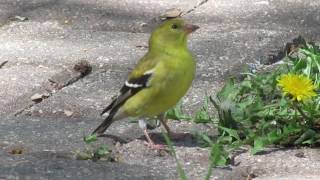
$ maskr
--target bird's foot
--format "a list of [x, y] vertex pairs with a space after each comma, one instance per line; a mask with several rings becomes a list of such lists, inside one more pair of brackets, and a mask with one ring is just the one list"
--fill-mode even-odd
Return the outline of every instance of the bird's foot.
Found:
[[147, 140], [147, 142], [145, 142], [148, 147], [155, 150], [159, 151], [164, 150], [165, 150], [166, 152], [167, 148], [165, 145], [159, 144], [155, 144], [153, 140], [151, 138], [147, 131], [147, 129], [144, 129], [144, 134]]

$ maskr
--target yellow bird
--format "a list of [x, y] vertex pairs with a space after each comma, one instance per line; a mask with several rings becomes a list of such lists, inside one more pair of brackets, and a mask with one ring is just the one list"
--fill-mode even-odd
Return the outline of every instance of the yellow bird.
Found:
[[[94, 130], [92, 134], [102, 135], [109, 126], [115, 121], [130, 117], [135, 117], [142, 118], [159, 116], [161, 122], [170, 134], [170, 130], [166, 123], [164, 116], [164, 112], [171, 108], [185, 95], [191, 84], [195, 76], [196, 64], [194, 57], [187, 47], [187, 38], [189, 34], [199, 28], [198, 26], [186, 23], [182, 18], [175, 18], [166, 21], [154, 29], [149, 40], [149, 47], [148, 51], [140, 60], [120, 90], [120, 95], [105, 108], [101, 114], [109, 113], [105, 120]], [[154, 144], [147, 131], [146, 124], [139, 121], [139, 125], [143, 128], [145, 136], [151, 148], [159, 149], [164, 146]]]

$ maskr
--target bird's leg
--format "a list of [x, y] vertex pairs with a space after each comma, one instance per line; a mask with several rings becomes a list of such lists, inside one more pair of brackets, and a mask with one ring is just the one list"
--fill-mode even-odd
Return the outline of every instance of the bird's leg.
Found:
[[167, 124], [167, 120], [164, 113], [163, 113], [158, 116], [158, 117], [160, 121], [166, 130], [170, 138], [171, 137], [173, 139], [178, 139], [184, 136], [185, 135], [175, 133], [171, 131], [168, 125]]
[[147, 129], [144, 129], [143, 131], [146, 138], [148, 142], [148, 146], [152, 149], [161, 150], [165, 150], [166, 148], [166, 146], [161, 144], [155, 144], [150, 137], [147, 131]]
[[146, 138], [148, 142], [148, 146], [152, 149], [161, 150], [165, 150], [166, 148], [166, 146], [161, 144], [155, 144], [152, 139], [151, 139], [149, 134], [147, 130], [146, 123], [145, 124], [144, 120], [139, 120], [139, 125], [141, 129], [142, 127], [144, 134], [144, 135]]
[[166, 130], [169, 135], [169, 137], [172, 133], [168, 125], [167, 124], [167, 120], [164, 113], [163, 113], [158, 116], [158, 117], [160, 121]]

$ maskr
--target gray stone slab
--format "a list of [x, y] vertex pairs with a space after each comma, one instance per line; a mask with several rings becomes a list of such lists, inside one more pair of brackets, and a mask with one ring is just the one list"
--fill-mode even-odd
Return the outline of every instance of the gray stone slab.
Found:
[[[171, 177], [162, 172], [160, 172], [151, 167], [136, 165], [130, 165], [126, 163], [118, 163], [98, 162], [75, 160], [73, 152], [79, 150], [84, 151], [86, 146], [82, 139], [85, 132], [84, 131], [88, 126], [92, 125], [93, 121], [88, 119], [56, 119], [28, 118], [27, 117], [16, 119], [1, 119], [0, 138], [1, 145], [0, 162], [0, 177], [6, 179], [23, 179], [27, 178], [36, 179], [99, 179], [109, 177], [111, 179], [130, 179], [131, 176], [134, 179], [162, 179], [165, 177]], [[22, 155], [13, 155], [9, 153], [17, 147], [24, 150]], [[112, 141], [109, 141], [108, 145], [112, 146]], [[175, 176], [174, 170], [170, 176]], [[101, 141], [101, 143], [106, 143], [106, 141]]]
[[300, 148], [296, 149], [274, 149], [266, 150], [263, 154], [253, 156], [248, 153], [241, 154], [235, 158], [235, 162], [240, 164], [240, 166], [251, 166], [250, 171], [257, 175], [259, 180], [260, 179], [315, 179], [317, 176], [319, 180], [320, 174], [318, 170], [320, 165], [319, 156], [320, 152], [319, 148], [312, 149], [308, 148]]
[[[1, 52], [0, 58], [4, 60], [10, 60], [9, 64], [3, 70], [10, 78], [1, 79], [2, 84], [7, 87], [1, 94], [2, 104], [6, 107], [8, 103], [14, 102], [24, 94], [39, 85], [39, 81], [46, 81], [54, 72], [58, 73], [69, 65], [81, 59], [85, 59], [94, 64], [99, 69], [118, 69], [123, 72], [122, 78], [126, 77], [127, 69], [131, 68], [146, 50], [135, 46], [147, 45], [148, 34], [137, 34], [118, 32], [101, 32], [88, 28], [80, 29], [63, 25], [59, 23], [58, 13], [53, 13], [48, 17], [34, 15], [50, 11], [58, 11], [58, 7], [68, 6], [66, 12], [71, 14], [94, 13], [90, 11], [82, 11], [76, 6], [72, 6], [75, 2], [70, 1], [64, 2], [36, 1], [32, 3], [24, 2], [18, 3], [22, 9], [26, 6], [24, 13], [31, 13], [29, 22], [12, 22], [2, 28], [0, 37], [3, 42], [0, 47]], [[283, 46], [284, 43], [301, 34], [312, 39], [318, 39], [317, 23], [308, 23], [308, 26], [301, 25], [302, 19], [298, 7], [304, 8], [309, 7], [309, 16], [305, 21], [315, 22], [318, 10], [309, 3], [289, 3], [290, 7], [298, 10], [291, 12], [283, 8], [281, 3], [265, 1], [242, 1], [238, 2], [232, 1], [225, 3], [221, 1], [209, 2], [189, 16], [193, 21], [200, 23], [201, 29], [191, 37], [190, 45], [198, 59], [198, 73], [194, 88], [186, 99], [187, 104], [197, 105], [201, 103], [203, 94], [207, 92], [212, 93], [223, 83], [224, 77], [230, 74], [237, 74], [241, 69], [240, 63], [258, 61], [266, 61], [269, 54]], [[287, 17], [290, 12], [295, 19], [289, 19], [282, 24], [274, 17]], [[145, 8], [145, 12], [150, 12], [150, 17], [142, 16], [147, 19], [155, 16], [151, 11], [159, 14], [162, 9], [155, 11]], [[232, 7], [242, 9], [246, 7], [251, 10], [228, 12]], [[103, 4], [109, 8], [116, 6], [123, 7], [117, 3], [109, 7], [109, 1]], [[37, 72], [41, 77], [33, 79], [31, 72]], [[81, 2], [83, 8], [89, 8], [93, 5]], [[16, 83], [13, 87], [10, 79], [24, 82]], [[154, 2], [149, 3], [143, 0], [146, 7], [152, 6]], [[174, 6], [175, 5], [163, 3], [162, 8]], [[224, 17], [219, 22], [213, 17]], [[86, 23], [80, 21], [76, 23], [80, 26]], [[264, 11], [265, 15], [259, 16], [260, 11]], [[10, 108], [11, 113], [17, 109]], [[16, 73], [18, 67], [21, 73]], [[112, 13], [107, 16], [113, 17]], [[83, 19], [80, 14], [79, 20]], [[12, 4], [7, 1], [5, 4]], [[135, 8], [126, 11], [133, 11]], [[66, 16], [64, 13], [59, 16]], [[103, 89], [110, 89], [109, 86]], [[97, 21], [92, 19], [92, 23]], [[30, 74], [29, 78], [26, 74]], [[189, 103], [188, 99], [192, 99]]]
[[132, 179], [139, 180], [143, 179], [147, 180], [152, 179], [156, 180], [167, 179], [168, 175], [164, 172], [160, 172], [145, 166], [123, 164], [123, 163], [98, 162], [86, 161], [81, 161], [66, 159], [60, 157], [56, 158], [40, 157], [42, 156], [36, 157], [28, 156], [20, 160], [9, 162], [0, 165], [0, 178], [8, 180], [19, 179], [84, 179], [107, 179], [114, 180], [119, 179], [123, 180]]
[[[177, 179], [177, 166], [172, 156], [167, 153], [161, 154], [146, 147], [144, 139], [141, 132], [134, 137], [132, 132], [128, 131], [128, 128], [137, 129], [137, 125], [120, 129], [124, 124], [116, 126], [117, 132], [109, 131], [107, 132], [127, 142], [122, 144], [116, 143], [116, 139], [105, 137], [99, 138], [98, 144], [106, 144], [118, 158], [120, 162], [111, 163], [104, 161], [100, 161], [96, 163], [88, 161], [75, 160], [74, 152], [78, 150], [85, 151], [86, 146], [82, 139], [85, 134], [87, 134], [87, 130], [95, 124], [94, 119], [68, 118], [49, 118], [21, 117], [19, 118], [1, 118], [0, 129], [0, 170], [1, 178], [8, 179], [13, 179], [26, 178], [37, 179], [42, 178], [57, 179], [64, 177], [68, 179], [76, 179], [84, 176], [84, 179], [94, 179], [100, 177], [110, 177], [112, 179], [126, 179], [131, 176], [135, 179], [143, 178], [160, 179]], [[198, 179], [204, 177], [207, 171], [209, 150], [204, 148], [197, 147], [195, 142], [187, 144], [191, 137], [187, 137], [178, 141], [174, 141], [177, 145], [176, 149], [177, 155], [183, 164], [188, 176]], [[231, 170], [217, 169], [216, 176], [223, 177], [228, 177], [234, 175]], [[9, 153], [16, 149], [22, 149], [22, 155], [14, 155]], [[153, 134], [152, 138], [157, 140], [158, 143], [164, 143], [163, 139], [159, 140], [159, 134]]]
[[[134, 179], [177, 179], [176, 165], [172, 157], [168, 155], [162, 157], [145, 147], [141, 131], [135, 123], [117, 122], [107, 132], [124, 140], [121, 144], [114, 145], [116, 140], [109, 138], [100, 138], [98, 143], [105, 143], [121, 154], [124, 160], [119, 163], [80, 161], [75, 160], [69, 156], [72, 150], [85, 148], [81, 137], [89, 132], [103, 119], [97, 115], [116, 93], [137, 60], [145, 53], [150, 30], [158, 23], [153, 19], [169, 8], [191, 9], [200, 2], [191, 0], [165, 1], [146, 0], [138, 1], [127, 0], [123, 1], [107, 0], [98, 1], [72, 0], [33, 0], [27, 1], [1, 0], [0, 5], [0, 62], [9, 61], [0, 70], [0, 149], [0, 179], [59, 179], [64, 178], [75, 179], [97, 179], [107, 177], [115, 179], [127, 179], [130, 175]], [[197, 76], [190, 91], [183, 101], [185, 111], [191, 114], [200, 107], [204, 96], [216, 92], [229, 75], [238, 75], [244, 63], [257, 61], [268, 62], [268, 56], [282, 48], [285, 43], [300, 35], [304, 36], [307, 40], [320, 41], [320, 2], [311, 0], [300, 1], [284, 0], [209, 0], [185, 17], [190, 21], [202, 27], [190, 37], [189, 45], [197, 58]], [[225, 169], [215, 168], [213, 179], [246, 179], [251, 172], [266, 179], [271, 178], [296, 179], [320, 176], [318, 172], [318, 149], [303, 149], [306, 158], [294, 158], [299, 149], [273, 151], [266, 155], [252, 156], [248, 153], [241, 154], [235, 159], [241, 165]], [[188, 176], [192, 179], [203, 179], [208, 166], [208, 149], [199, 148], [192, 135], [198, 132], [215, 132], [213, 128], [186, 122], [169, 122], [175, 131], [191, 133], [190, 138], [175, 142], [178, 156], [185, 168]], [[85, 59], [93, 65], [93, 73], [54, 93], [48, 98], [37, 104], [32, 103], [30, 97], [36, 93], [42, 93], [49, 79], [69, 70], [77, 61]], [[22, 155], [8, 155], [7, 151], [16, 146], [23, 146], [27, 152]], [[163, 143], [158, 129], [152, 134], [158, 141]], [[19, 110], [23, 110], [19, 117], [11, 116]], [[25, 22], [14, 17], [19, 16], [28, 18]], [[73, 113], [70, 117], [66, 111]]]

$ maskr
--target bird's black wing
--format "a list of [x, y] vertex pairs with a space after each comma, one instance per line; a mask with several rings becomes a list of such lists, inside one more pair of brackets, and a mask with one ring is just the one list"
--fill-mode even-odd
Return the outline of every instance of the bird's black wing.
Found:
[[141, 76], [137, 78], [132, 78], [126, 81], [125, 83], [120, 90], [120, 95], [115, 99], [102, 111], [101, 115], [102, 115], [107, 112], [113, 108], [120, 106], [125, 103], [126, 100], [137, 93], [141, 90], [147, 87], [148, 87], [148, 82], [150, 78], [152, 75], [152, 73], [146, 73]]
[[113, 118], [118, 111], [121, 106], [131, 97], [143, 89], [149, 87], [148, 84], [149, 80], [152, 75], [152, 72], [148, 72], [150, 73], [146, 73], [141, 76], [136, 78], [132, 78], [126, 81], [122, 88], [120, 90], [120, 95], [114, 100], [102, 111], [101, 115], [102, 115], [110, 110], [109, 114], [105, 120], [94, 130], [92, 134], [101, 134], [112, 124], [113, 120]]

